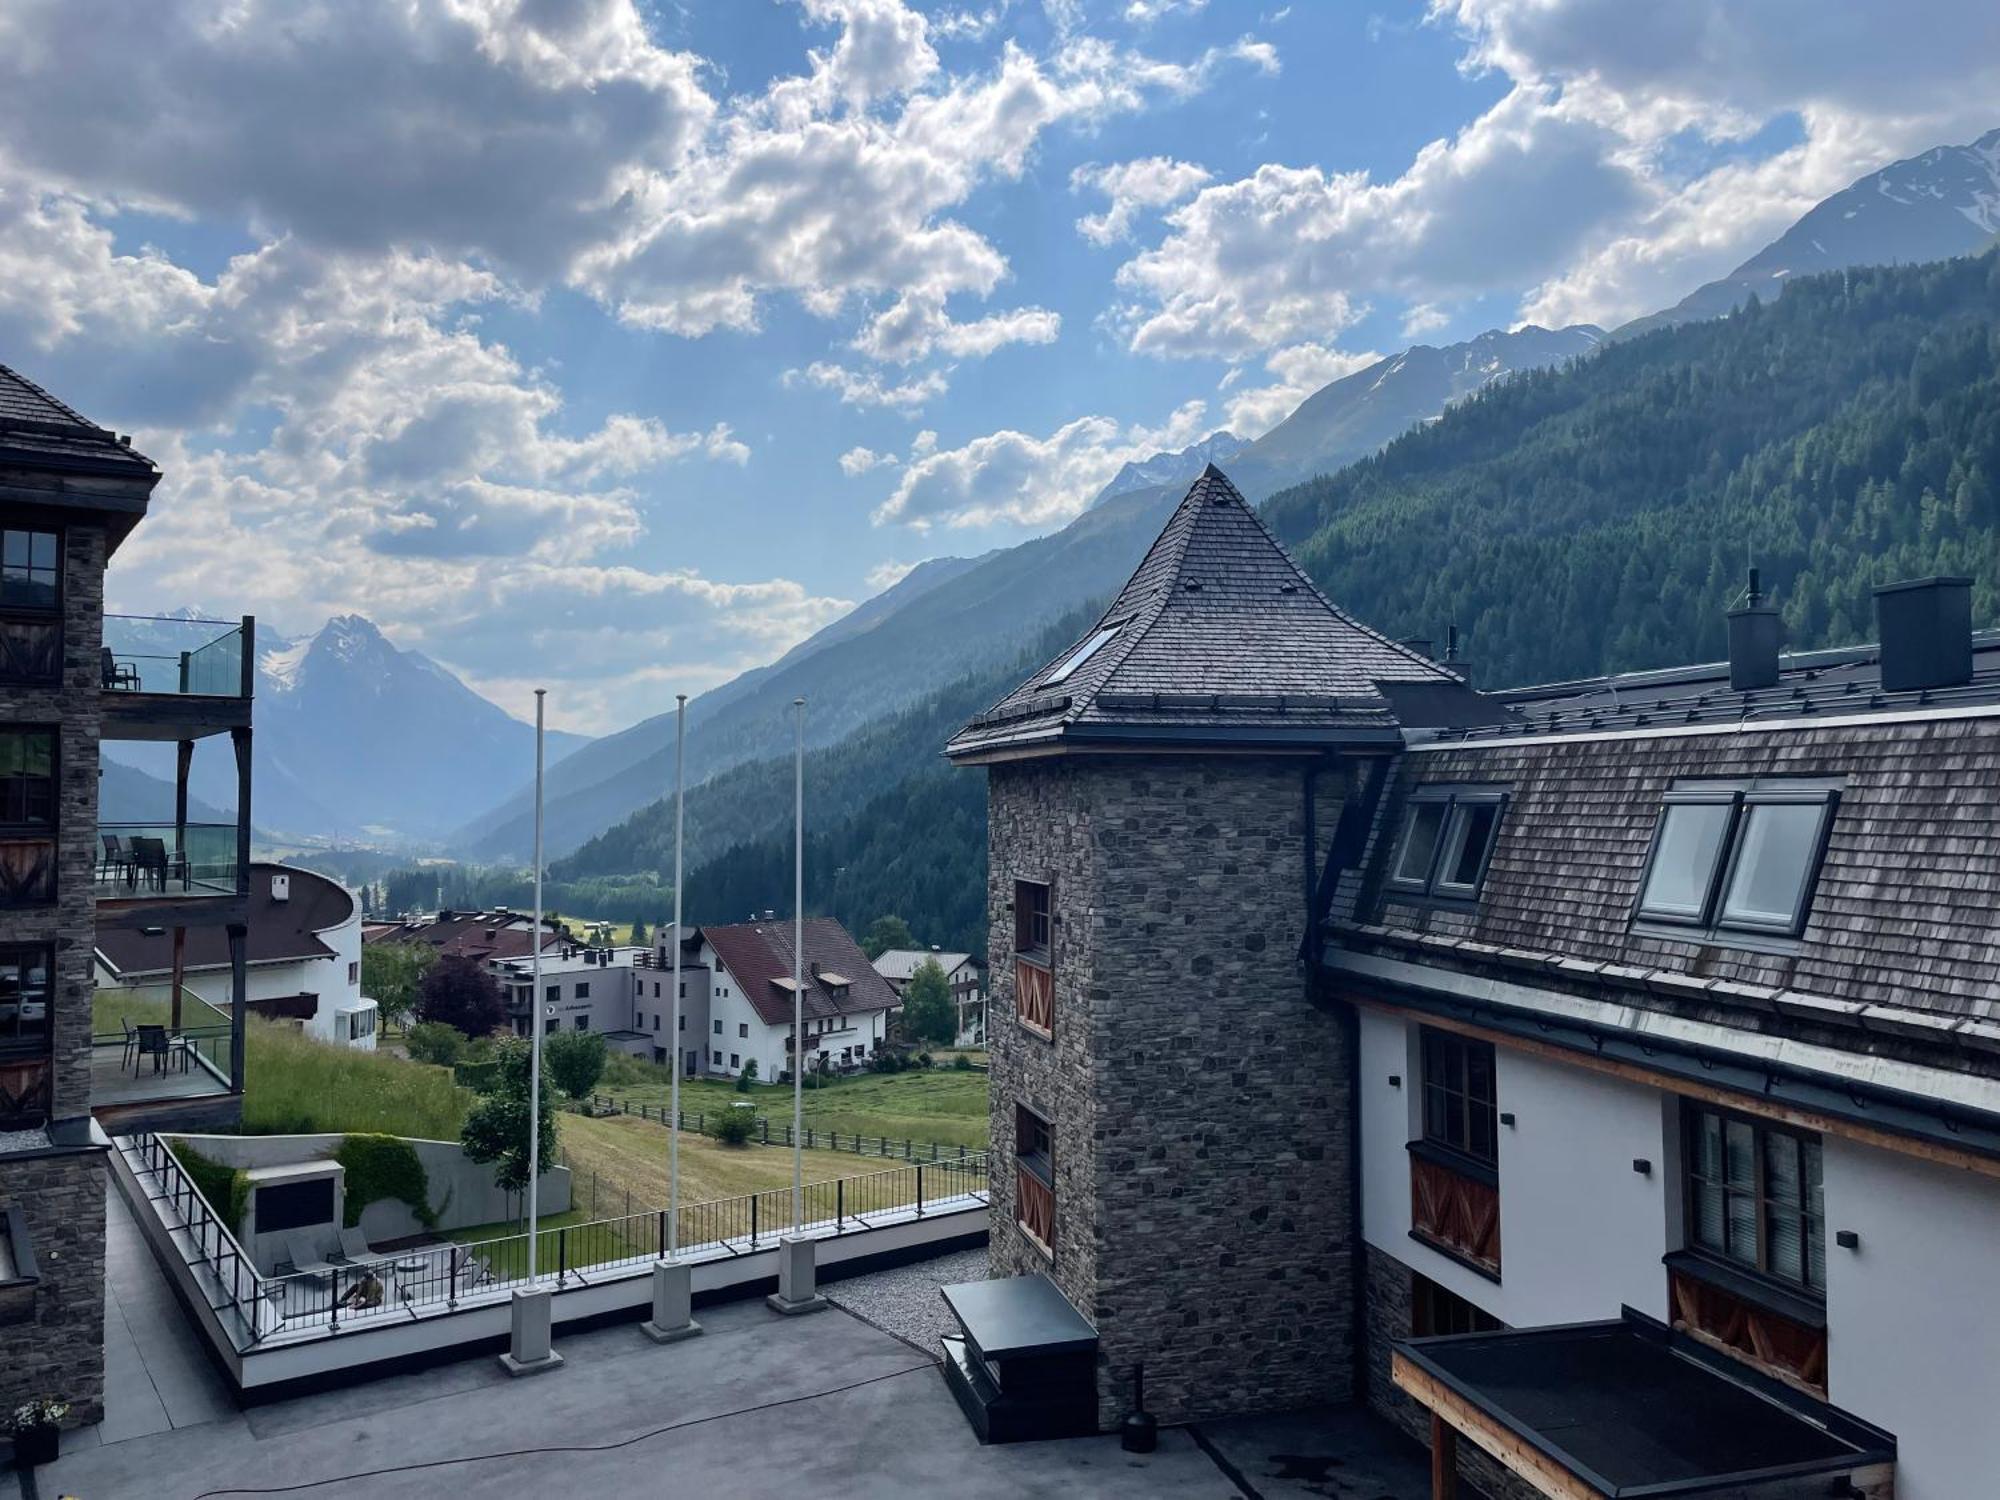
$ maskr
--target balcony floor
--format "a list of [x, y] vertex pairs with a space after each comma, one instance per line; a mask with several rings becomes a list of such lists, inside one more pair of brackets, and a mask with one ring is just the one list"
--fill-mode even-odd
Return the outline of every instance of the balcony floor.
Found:
[[177, 1065], [170, 1071], [154, 1072], [152, 1057], [139, 1058], [137, 1070], [122, 1061], [122, 1049], [117, 1045], [93, 1047], [91, 1061], [92, 1107], [215, 1098], [229, 1095], [228, 1084], [198, 1057], [189, 1057], [184, 1073]]

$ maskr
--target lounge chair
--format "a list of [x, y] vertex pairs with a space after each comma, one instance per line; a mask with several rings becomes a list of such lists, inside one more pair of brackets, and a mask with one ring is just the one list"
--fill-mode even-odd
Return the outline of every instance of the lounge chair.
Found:
[[317, 1274], [322, 1275], [334, 1273], [338, 1267], [321, 1257], [312, 1242], [301, 1232], [294, 1231], [286, 1236], [289, 1259], [280, 1263], [280, 1270], [288, 1267], [291, 1274]]
[[360, 1226], [342, 1227], [339, 1233], [340, 1249], [330, 1253], [329, 1258], [338, 1263], [353, 1267], [373, 1266], [386, 1263], [393, 1258], [373, 1250]]
[[153, 1071], [157, 1074], [167, 1071], [176, 1045], [165, 1026], [148, 1024], [136, 1026], [136, 1054], [134, 1062], [135, 1073], [146, 1057], [153, 1058]]

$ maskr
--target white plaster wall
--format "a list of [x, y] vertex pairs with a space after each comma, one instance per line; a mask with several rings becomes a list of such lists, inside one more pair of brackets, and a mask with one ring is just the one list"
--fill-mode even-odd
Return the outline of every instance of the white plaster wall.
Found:
[[[335, 1017], [342, 1011], [356, 1008], [360, 999], [359, 964], [362, 941], [358, 899], [347, 921], [319, 931], [315, 934], [332, 952], [332, 957], [301, 962], [301, 978], [298, 988], [288, 993], [316, 993], [319, 998], [315, 1016], [305, 1025], [308, 1032], [324, 1041], [335, 1041]], [[351, 1045], [373, 1049], [373, 1035]]]
[[[2000, 1461], [1994, 1441], [1995, 1412], [2000, 1412], [2000, 1299], [1993, 1290], [2000, 1263], [2000, 1181], [1831, 1137], [1823, 1141], [1829, 1328], [1829, 1397], [1833, 1403], [1894, 1433], [1900, 1445], [1895, 1488], [1898, 1500], [1957, 1500], [2000, 1494]], [[1861, 1241], [1853, 1252], [1831, 1243], [1839, 1230], [1854, 1230]]]
[[[1617, 1317], [1622, 1304], [1661, 1318], [1667, 1316], [1666, 1274], [1660, 1260], [1668, 1248], [1668, 1203], [1675, 1164], [1668, 1154], [1665, 1104], [1659, 1092], [1501, 1049], [1497, 1053], [1498, 1110], [1515, 1114], [1517, 1125], [1499, 1127], [1502, 1281], [1497, 1284], [1411, 1238], [1408, 1141], [1418, 1136], [1420, 1084], [1415, 1023], [1366, 1009], [1361, 1014], [1360, 1087], [1363, 1147], [1363, 1231], [1367, 1241], [1513, 1327]], [[1634, 1158], [1651, 1162], [1650, 1177], [1633, 1171]]]

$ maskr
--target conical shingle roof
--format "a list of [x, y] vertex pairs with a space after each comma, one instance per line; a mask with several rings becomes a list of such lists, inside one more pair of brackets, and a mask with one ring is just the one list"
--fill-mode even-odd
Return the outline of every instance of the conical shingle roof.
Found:
[[1127, 744], [1327, 744], [1393, 737], [1397, 727], [1376, 682], [1458, 683], [1442, 666], [1364, 626], [1331, 603], [1294, 562], [1223, 473], [1211, 464], [1191, 487], [1140, 565], [1096, 626], [1078, 642], [960, 730], [945, 750], [953, 759], [978, 760], [1091, 741]]

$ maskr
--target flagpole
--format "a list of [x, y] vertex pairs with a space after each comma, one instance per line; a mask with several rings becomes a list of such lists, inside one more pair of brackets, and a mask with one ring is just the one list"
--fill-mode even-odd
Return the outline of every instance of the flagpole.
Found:
[[534, 906], [532, 944], [531, 1058], [529, 1131], [530, 1135], [528, 1197], [529, 1234], [527, 1263], [529, 1285], [534, 1286], [537, 1276], [539, 1148], [539, 1112], [544, 1006], [541, 976], [543, 921], [543, 824], [544, 712], [545, 689], [536, 691], [534, 850]]
[[674, 868], [674, 892], [671, 977], [673, 1061], [670, 1079], [669, 1157], [669, 1203], [666, 1257], [673, 1258], [678, 1249], [678, 1139], [680, 1124], [680, 1082], [684, 1051], [681, 1035], [681, 928], [683, 913], [684, 731], [687, 696], [680, 693], [677, 697]]
[[796, 713], [795, 772], [795, 837], [794, 1024], [793, 1066], [794, 1084], [792, 1227], [795, 1234], [802, 1224], [802, 1082], [805, 1063], [803, 1043], [803, 726], [805, 699], [801, 697], [794, 700]]

